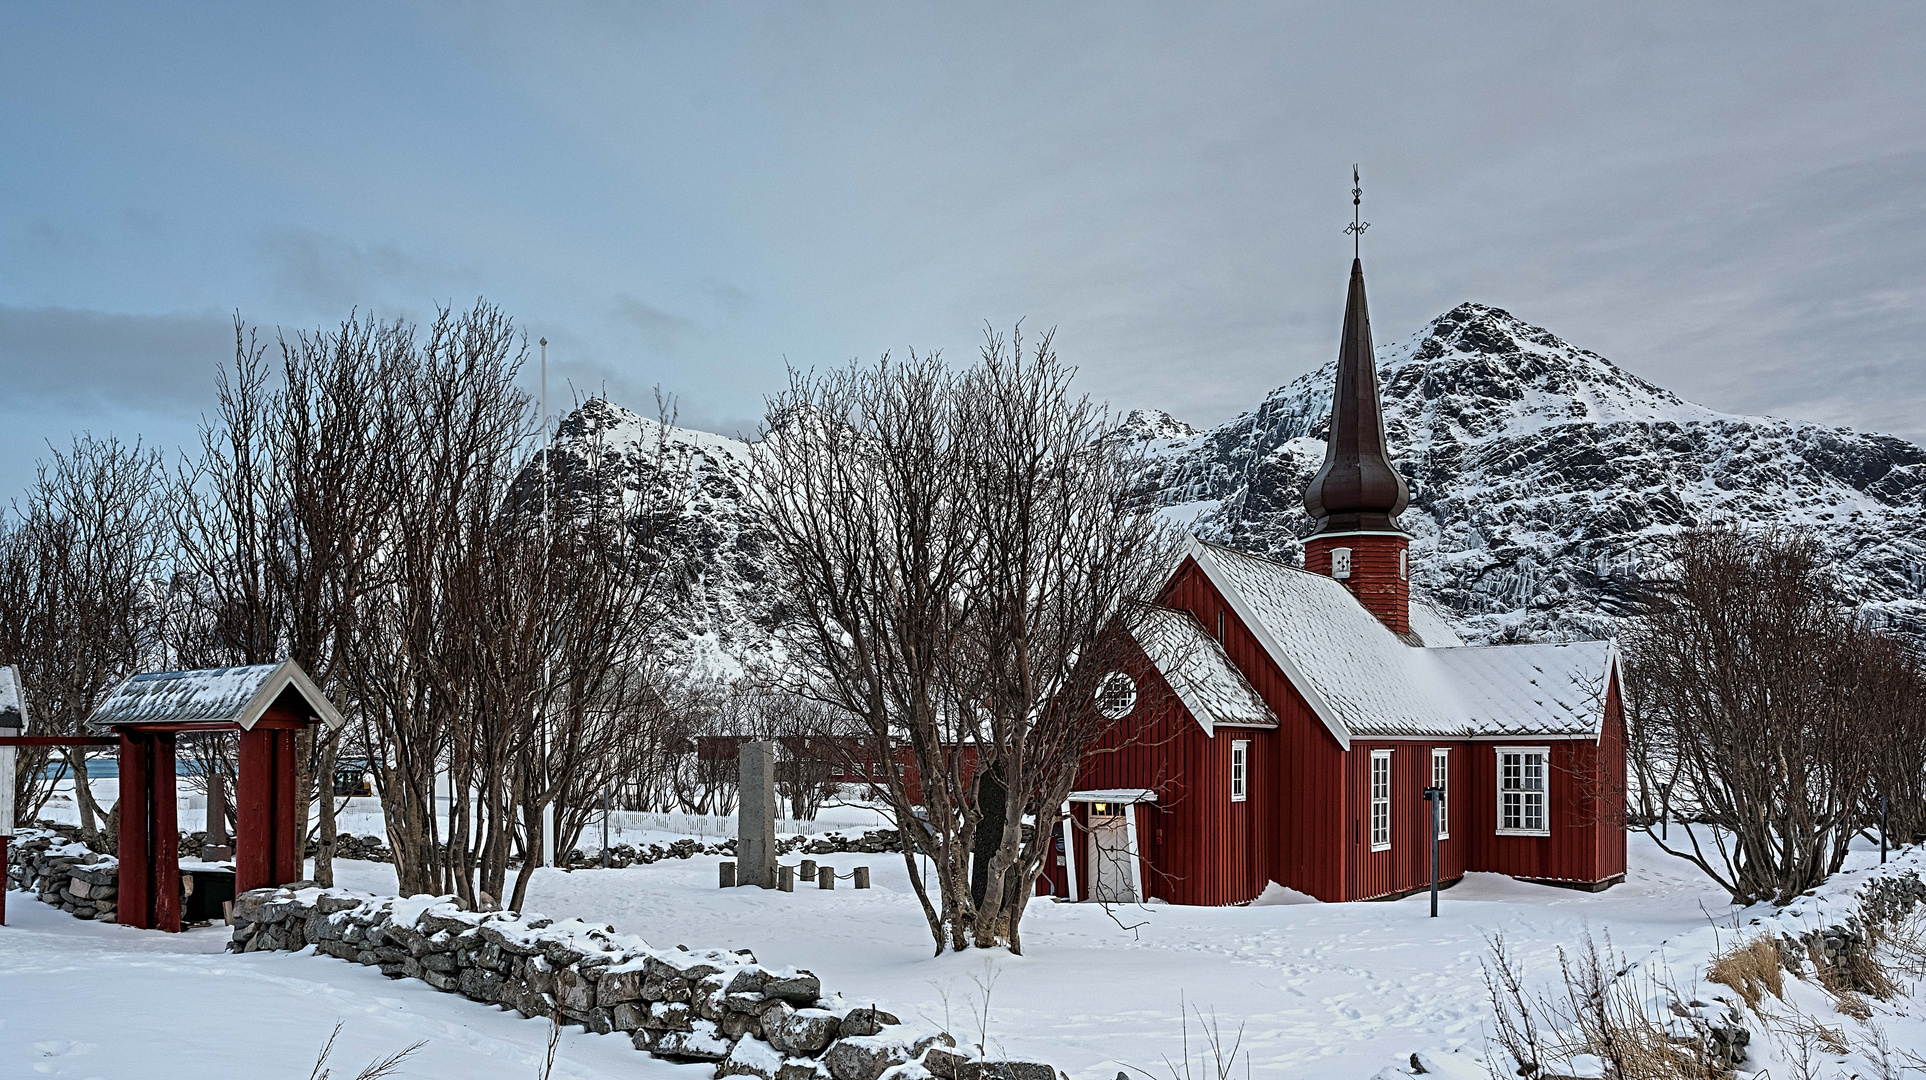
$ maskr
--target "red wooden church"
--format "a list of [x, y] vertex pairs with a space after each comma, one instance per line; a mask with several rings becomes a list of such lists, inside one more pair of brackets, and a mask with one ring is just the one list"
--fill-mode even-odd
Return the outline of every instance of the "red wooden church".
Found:
[[1132, 658], [1102, 678], [1095, 707], [1116, 721], [1101, 748], [1085, 760], [1045, 886], [1071, 898], [1218, 905], [1252, 901], [1273, 882], [1327, 902], [1394, 897], [1429, 886], [1432, 806], [1423, 789], [1440, 788], [1440, 877], [1448, 883], [1474, 870], [1594, 890], [1622, 880], [1626, 864], [1623, 806], [1625, 768], [1617, 654], [1610, 641], [1467, 647], [1433, 610], [1409, 597], [1408, 535], [1397, 522], [1409, 493], [1386, 451], [1361, 263], [1353, 260], [1326, 459], [1303, 495], [1316, 523], [1301, 568], [1197, 542], [1165, 585], [1158, 603], [1128, 619]]

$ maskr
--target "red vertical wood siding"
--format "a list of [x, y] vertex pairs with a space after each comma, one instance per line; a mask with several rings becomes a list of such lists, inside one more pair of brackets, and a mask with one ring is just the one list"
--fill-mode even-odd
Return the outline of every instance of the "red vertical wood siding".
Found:
[[151, 800], [148, 747], [151, 735], [124, 733], [120, 735], [119, 759], [120, 771], [119, 787], [121, 808], [118, 833], [119, 853], [117, 922], [137, 928], [150, 928], [153, 922], [149, 808]]
[[[1471, 778], [1472, 743], [1462, 742], [1370, 741], [1355, 738], [1344, 768], [1353, 795], [1349, 803], [1346, 842], [1351, 870], [1344, 899], [1366, 899], [1403, 894], [1430, 886], [1431, 872], [1430, 804], [1423, 799], [1423, 790], [1431, 784], [1432, 750], [1448, 749], [1447, 804], [1448, 835], [1439, 842], [1439, 879], [1442, 884], [1457, 880], [1469, 866], [1472, 847], [1468, 797]], [[1370, 759], [1374, 751], [1391, 750], [1391, 848], [1375, 852], [1370, 850]]]
[[239, 735], [235, 844], [237, 893], [275, 884], [273, 856], [274, 760], [273, 731], [257, 728]]
[[1336, 548], [1349, 548], [1352, 552], [1351, 577], [1340, 580], [1363, 606], [1394, 632], [1401, 635], [1409, 632], [1409, 575], [1400, 573], [1400, 555], [1408, 550], [1408, 537], [1387, 534], [1356, 534], [1331, 536], [1314, 536], [1305, 542], [1305, 569], [1313, 573], [1329, 576], [1331, 569], [1331, 551]]
[[[1624, 739], [1615, 678], [1608, 688], [1605, 718], [1600, 740], [1537, 741], [1525, 740], [1478, 744], [1473, 780], [1479, 840], [1474, 850], [1472, 868], [1528, 879], [1580, 884], [1600, 884], [1625, 874], [1626, 844], [1622, 802], [1625, 785]], [[1548, 837], [1497, 836], [1498, 754], [1506, 746], [1548, 745]]]
[[171, 731], [148, 735], [151, 830], [153, 913], [152, 927], [163, 931], [177, 932], [181, 930], [182, 901], [179, 857], [178, 806], [176, 792], [176, 737]]

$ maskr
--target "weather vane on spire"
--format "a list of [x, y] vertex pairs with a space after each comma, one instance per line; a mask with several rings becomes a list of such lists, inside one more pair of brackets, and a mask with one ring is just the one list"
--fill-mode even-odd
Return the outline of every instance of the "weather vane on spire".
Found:
[[1354, 221], [1343, 231], [1354, 236], [1354, 259], [1361, 256], [1361, 235], [1370, 227], [1370, 223], [1361, 221], [1359, 216], [1361, 212], [1361, 196], [1362, 192], [1358, 166], [1354, 163], [1354, 186], [1352, 190], [1354, 206]]

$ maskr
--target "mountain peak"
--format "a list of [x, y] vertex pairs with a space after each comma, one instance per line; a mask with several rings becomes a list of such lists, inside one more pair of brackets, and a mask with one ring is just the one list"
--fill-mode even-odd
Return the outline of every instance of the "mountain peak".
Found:
[[1197, 429], [1161, 410], [1148, 408], [1141, 408], [1130, 411], [1115, 430], [1117, 434], [1140, 440], [1179, 439], [1188, 438], [1199, 433]]

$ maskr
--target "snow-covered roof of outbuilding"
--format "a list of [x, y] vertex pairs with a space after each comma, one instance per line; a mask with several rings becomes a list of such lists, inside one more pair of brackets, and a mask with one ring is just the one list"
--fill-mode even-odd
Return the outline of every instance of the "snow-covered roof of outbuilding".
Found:
[[89, 724], [98, 727], [144, 724], [232, 723], [248, 731], [269, 708], [277, 706], [297, 714], [315, 717], [332, 729], [342, 725], [342, 716], [294, 660], [279, 663], [185, 671], [136, 674], [125, 681], [89, 716]]
[[26, 701], [16, 668], [9, 666], [0, 666], [0, 728], [24, 729], [26, 723]]
[[1348, 748], [1353, 737], [1434, 736], [1456, 738], [1519, 736], [1597, 737], [1604, 715], [1604, 693], [1616, 656], [1611, 642], [1465, 647], [1433, 611], [1416, 619], [1419, 636], [1430, 646], [1447, 639], [1447, 647], [1414, 647], [1400, 640], [1335, 579], [1200, 541], [1190, 553], [1340, 744]]
[[1132, 636], [1205, 732], [1213, 735], [1215, 726], [1274, 727], [1278, 721], [1263, 699], [1232, 663], [1221, 645], [1187, 612], [1147, 605], [1133, 612], [1130, 622]]

